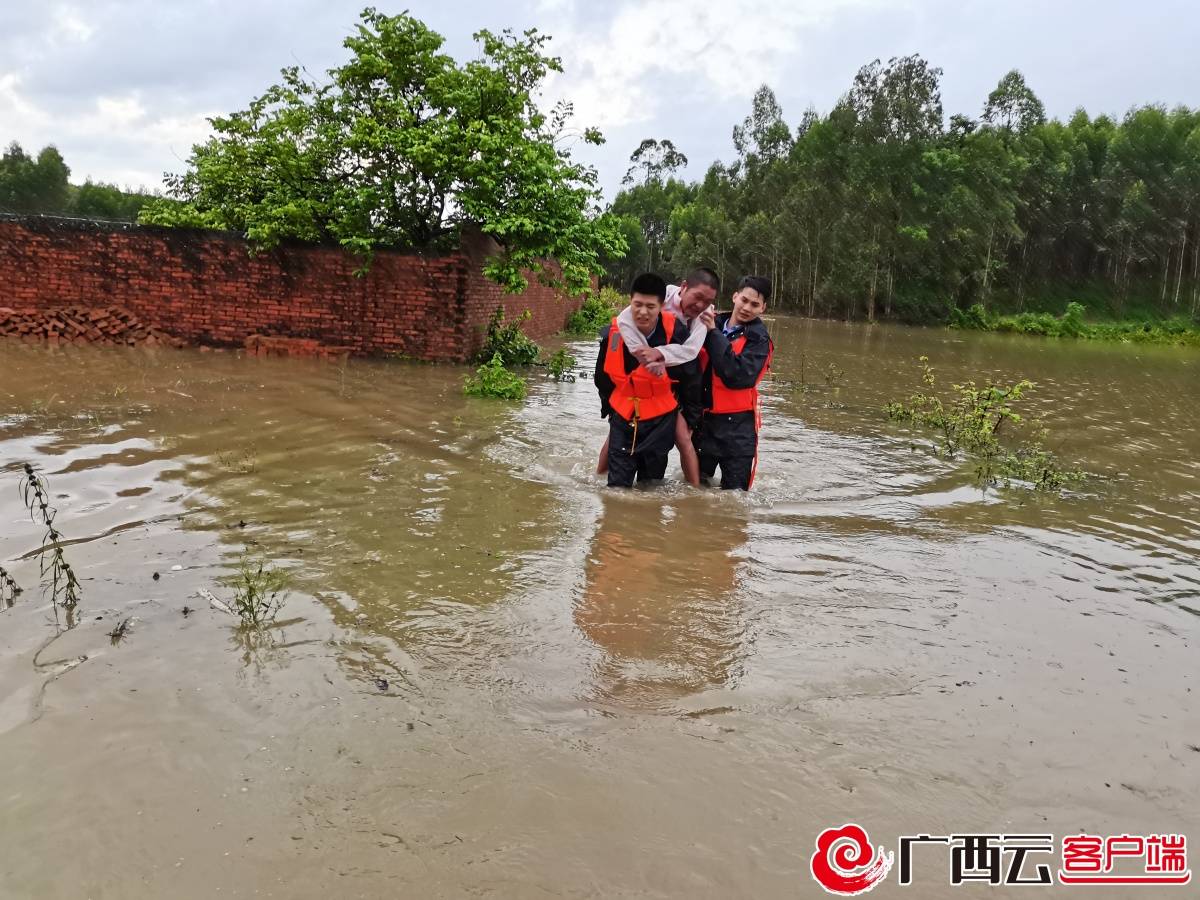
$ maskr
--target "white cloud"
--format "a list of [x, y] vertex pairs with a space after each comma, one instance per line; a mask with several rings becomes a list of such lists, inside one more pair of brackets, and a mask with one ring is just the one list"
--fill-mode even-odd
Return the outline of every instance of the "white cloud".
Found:
[[846, 10], [898, 5], [881, 0], [813, 0], [789, 3], [778, 0], [733, 0], [704, 6], [689, 0], [657, 0], [643, 3], [627, 0], [615, 9], [606, 28], [582, 27], [567, 21], [546, 29], [556, 35], [552, 50], [562, 57], [566, 72], [551, 83], [548, 94], [551, 99], [570, 98], [581, 120], [607, 129], [658, 118], [674, 98], [662, 88], [663, 78], [676, 78], [684, 90], [705, 94], [718, 101], [739, 97], [749, 98], [760, 84], [777, 80], [797, 55], [804, 53], [812, 32]]
[[55, 35], [76, 43], [85, 43], [92, 38], [96, 30], [91, 24], [86, 21], [80, 11], [70, 6], [58, 6], [54, 14], [54, 31]]
[[30, 127], [45, 126], [50, 118], [25, 98], [20, 90], [22, 79], [18, 73], [11, 72], [0, 75], [0, 133], [6, 141], [9, 136]]
[[87, 123], [89, 127], [104, 128], [102, 127], [125, 128], [133, 126], [146, 116], [146, 110], [135, 93], [124, 97], [101, 97], [96, 100], [96, 114], [94, 119]]
[[22, 91], [22, 78], [15, 73], [0, 74], [0, 139], [20, 141], [25, 151], [34, 154], [48, 143], [57, 146], [72, 170], [71, 180], [79, 184], [87, 178], [132, 187], [161, 188], [164, 168], [181, 171], [193, 145], [206, 139], [212, 131], [207, 119], [214, 112], [195, 112], [184, 114], [167, 114], [147, 108], [139, 94], [97, 97], [87, 106], [68, 115], [55, 115], [31, 102]]

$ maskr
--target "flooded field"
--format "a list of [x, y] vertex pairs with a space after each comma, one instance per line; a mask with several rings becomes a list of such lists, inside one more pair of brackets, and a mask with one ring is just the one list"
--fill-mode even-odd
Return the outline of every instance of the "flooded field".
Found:
[[[777, 319], [758, 482], [750, 495], [690, 490], [677, 479], [654, 491], [608, 492], [592, 472], [605, 433], [590, 375], [594, 346], [572, 344], [587, 375], [574, 384], [536, 380], [524, 405], [464, 398], [461, 369], [380, 361], [320, 362], [185, 351], [123, 351], [0, 342], [0, 561], [27, 590], [0, 618], [0, 898], [820, 897], [808, 864], [819, 831], [853, 821], [891, 848], [902, 833], [1185, 833], [1200, 842], [1200, 402], [1200, 357], [1193, 352]], [[883, 417], [882, 406], [918, 387], [917, 355], [928, 355], [945, 381], [994, 376], [1038, 382], [1031, 401], [1064, 459], [1105, 477], [1066, 497], [979, 491], [968, 469], [934, 459]], [[20, 502], [18, 468], [27, 460], [44, 471], [83, 593], [81, 624], [62, 633], [37, 583], [39, 533]], [[246, 636], [198, 591], [230, 599], [229, 579], [247, 549], [289, 570], [292, 594], [267, 635]], [[948, 853], [916, 856], [912, 897], [980, 896], [985, 888], [948, 886]], [[1114, 888], [1104, 897], [1159, 897], [1154, 891]], [[134, 623], [119, 642], [108, 635], [127, 616]], [[894, 875], [873, 896], [900, 895]]]

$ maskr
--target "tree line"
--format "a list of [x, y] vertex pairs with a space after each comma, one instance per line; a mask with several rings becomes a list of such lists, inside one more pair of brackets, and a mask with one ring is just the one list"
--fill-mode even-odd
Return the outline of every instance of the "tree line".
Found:
[[243, 109], [211, 120], [214, 135], [192, 149], [185, 172], [166, 176], [166, 196], [152, 196], [103, 184], [71, 185], [68, 166], [53, 146], [32, 157], [14, 142], [0, 158], [0, 211], [57, 214], [239, 231], [260, 248], [288, 239], [338, 242], [365, 262], [378, 247], [435, 249], [455, 244], [462, 226], [480, 227], [501, 245], [487, 273], [513, 291], [548, 257], [560, 266], [543, 274], [578, 292], [598, 273], [623, 288], [641, 270], [677, 277], [697, 263], [712, 266], [727, 284], [748, 271], [772, 277], [776, 305], [815, 316], [927, 322], [953, 318], [958, 310], [1062, 309], [1070, 299], [1118, 316], [1150, 306], [1168, 317], [1200, 314], [1200, 110], [1149, 105], [1132, 109], [1120, 121], [1079, 110], [1066, 122], [1047, 119], [1043, 105], [1017, 70], [1008, 73], [986, 99], [978, 117], [943, 114], [939, 70], [917, 55], [866, 64], [827, 115], [808, 109], [793, 126], [769, 86], [756, 91], [749, 115], [732, 130], [736, 159], [713, 164], [697, 182], [677, 177], [688, 159], [670, 139], [646, 139], [633, 153], [621, 192], [602, 210], [595, 171], [571, 158], [571, 142], [601, 143], [597, 130], [573, 124], [569, 103], [544, 112], [535, 99], [547, 76], [562, 69], [560, 60], [545, 54], [546, 35], [478, 32], [479, 58], [461, 64], [443, 52], [443, 38], [407, 13], [389, 17], [367, 8], [345, 44], [348, 60], [317, 78], [296, 66]]
[[140, 210], [154, 196], [143, 192], [124, 190], [114, 185], [86, 180], [81, 186], [69, 183], [70, 170], [57, 148], [52, 145], [45, 146], [34, 158], [15, 141], [8, 145], [0, 159], [0, 212], [19, 214], [44, 214], [129, 222], [136, 221]]
[[713, 164], [699, 181], [687, 182], [675, 176], [688, 160], [671, 140], [647, 139], [634, 151], [625, 181], [610, 207], [630, 245], [626, 257], [606, 259], [607, 276], [617, 284], [646, 268], [677, 277], [697, 262], [715, 267], [726, 284], [747, 271], [773, 277], [777, 304], [813, 316], [938, 322], [974, 305], [1012, 309], [1040, 308], [1081, 296], [1119, 316], [1135, 305], [1166, 315], [1200, 314], [1200, 110], [1149, 105], [1133, 108], [1120, 121], [1079, 110], [1068, 121], [1048, 120], [1042, 104], [1018, 70], [1007, 73], [987, 98], [978, 117], [943, 114], [938, 70], [916, 55], [864, 65], [848, 90], [824, 117], [809, 108], [794, 127], [789, 125], [773, 91], [765, 85], [756, 92], [749, 116], [732, 130], [737, 159]]

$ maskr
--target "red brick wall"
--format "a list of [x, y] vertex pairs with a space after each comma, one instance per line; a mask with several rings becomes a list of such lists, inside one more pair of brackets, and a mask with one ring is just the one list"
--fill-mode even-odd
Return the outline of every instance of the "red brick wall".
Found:
[[245, 242], [229, 234], [106, 224], [38, 217], [0, 218], [0, 307], [48, 310], [64, 306], [127, 307], [145, 322], [192, 344], [241, 345], [250, 334], [309, 338], [359, 354], [395, 353], [430, 361], [464, 361], [479, 349], [488, 318], [499, 303], [511, 316], [528, 307], [532, 313], [523, 330], [538, 340], [561, 330], [577, 303], [532, 281], [523, 295], [506, 296], [479, 271], [490, 248], [486, 238], [475, 236], [465, 241], [463, 250], [442, 255], [394, 252], [378, 252], [366, 276], [356, 276], [357, 261], [337, 247], [293, 244], [251, 257]]

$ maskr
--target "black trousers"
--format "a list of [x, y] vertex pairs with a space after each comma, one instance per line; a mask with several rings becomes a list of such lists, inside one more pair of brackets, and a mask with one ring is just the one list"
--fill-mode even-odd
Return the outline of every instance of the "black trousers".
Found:
[[755, 456], [728, 456], [722, 457], [700, 450], [698, 453], [701, 476], [705, 479], [712, 479], [719, 465], [721, 472], [721, 489], [734, 489], [749, 490], [753, 476], [755, 460]]
[[608, 487], [632, 487], [635, 480], [642, 482], [661, 480], [665, 477], [669, 451], [674, 445], [674, 434], [676, 411], [669, 414], [640, 422], [635, 441], [632, 425], [614, 412], [610, 417], [610, 429], [608, 459]]

